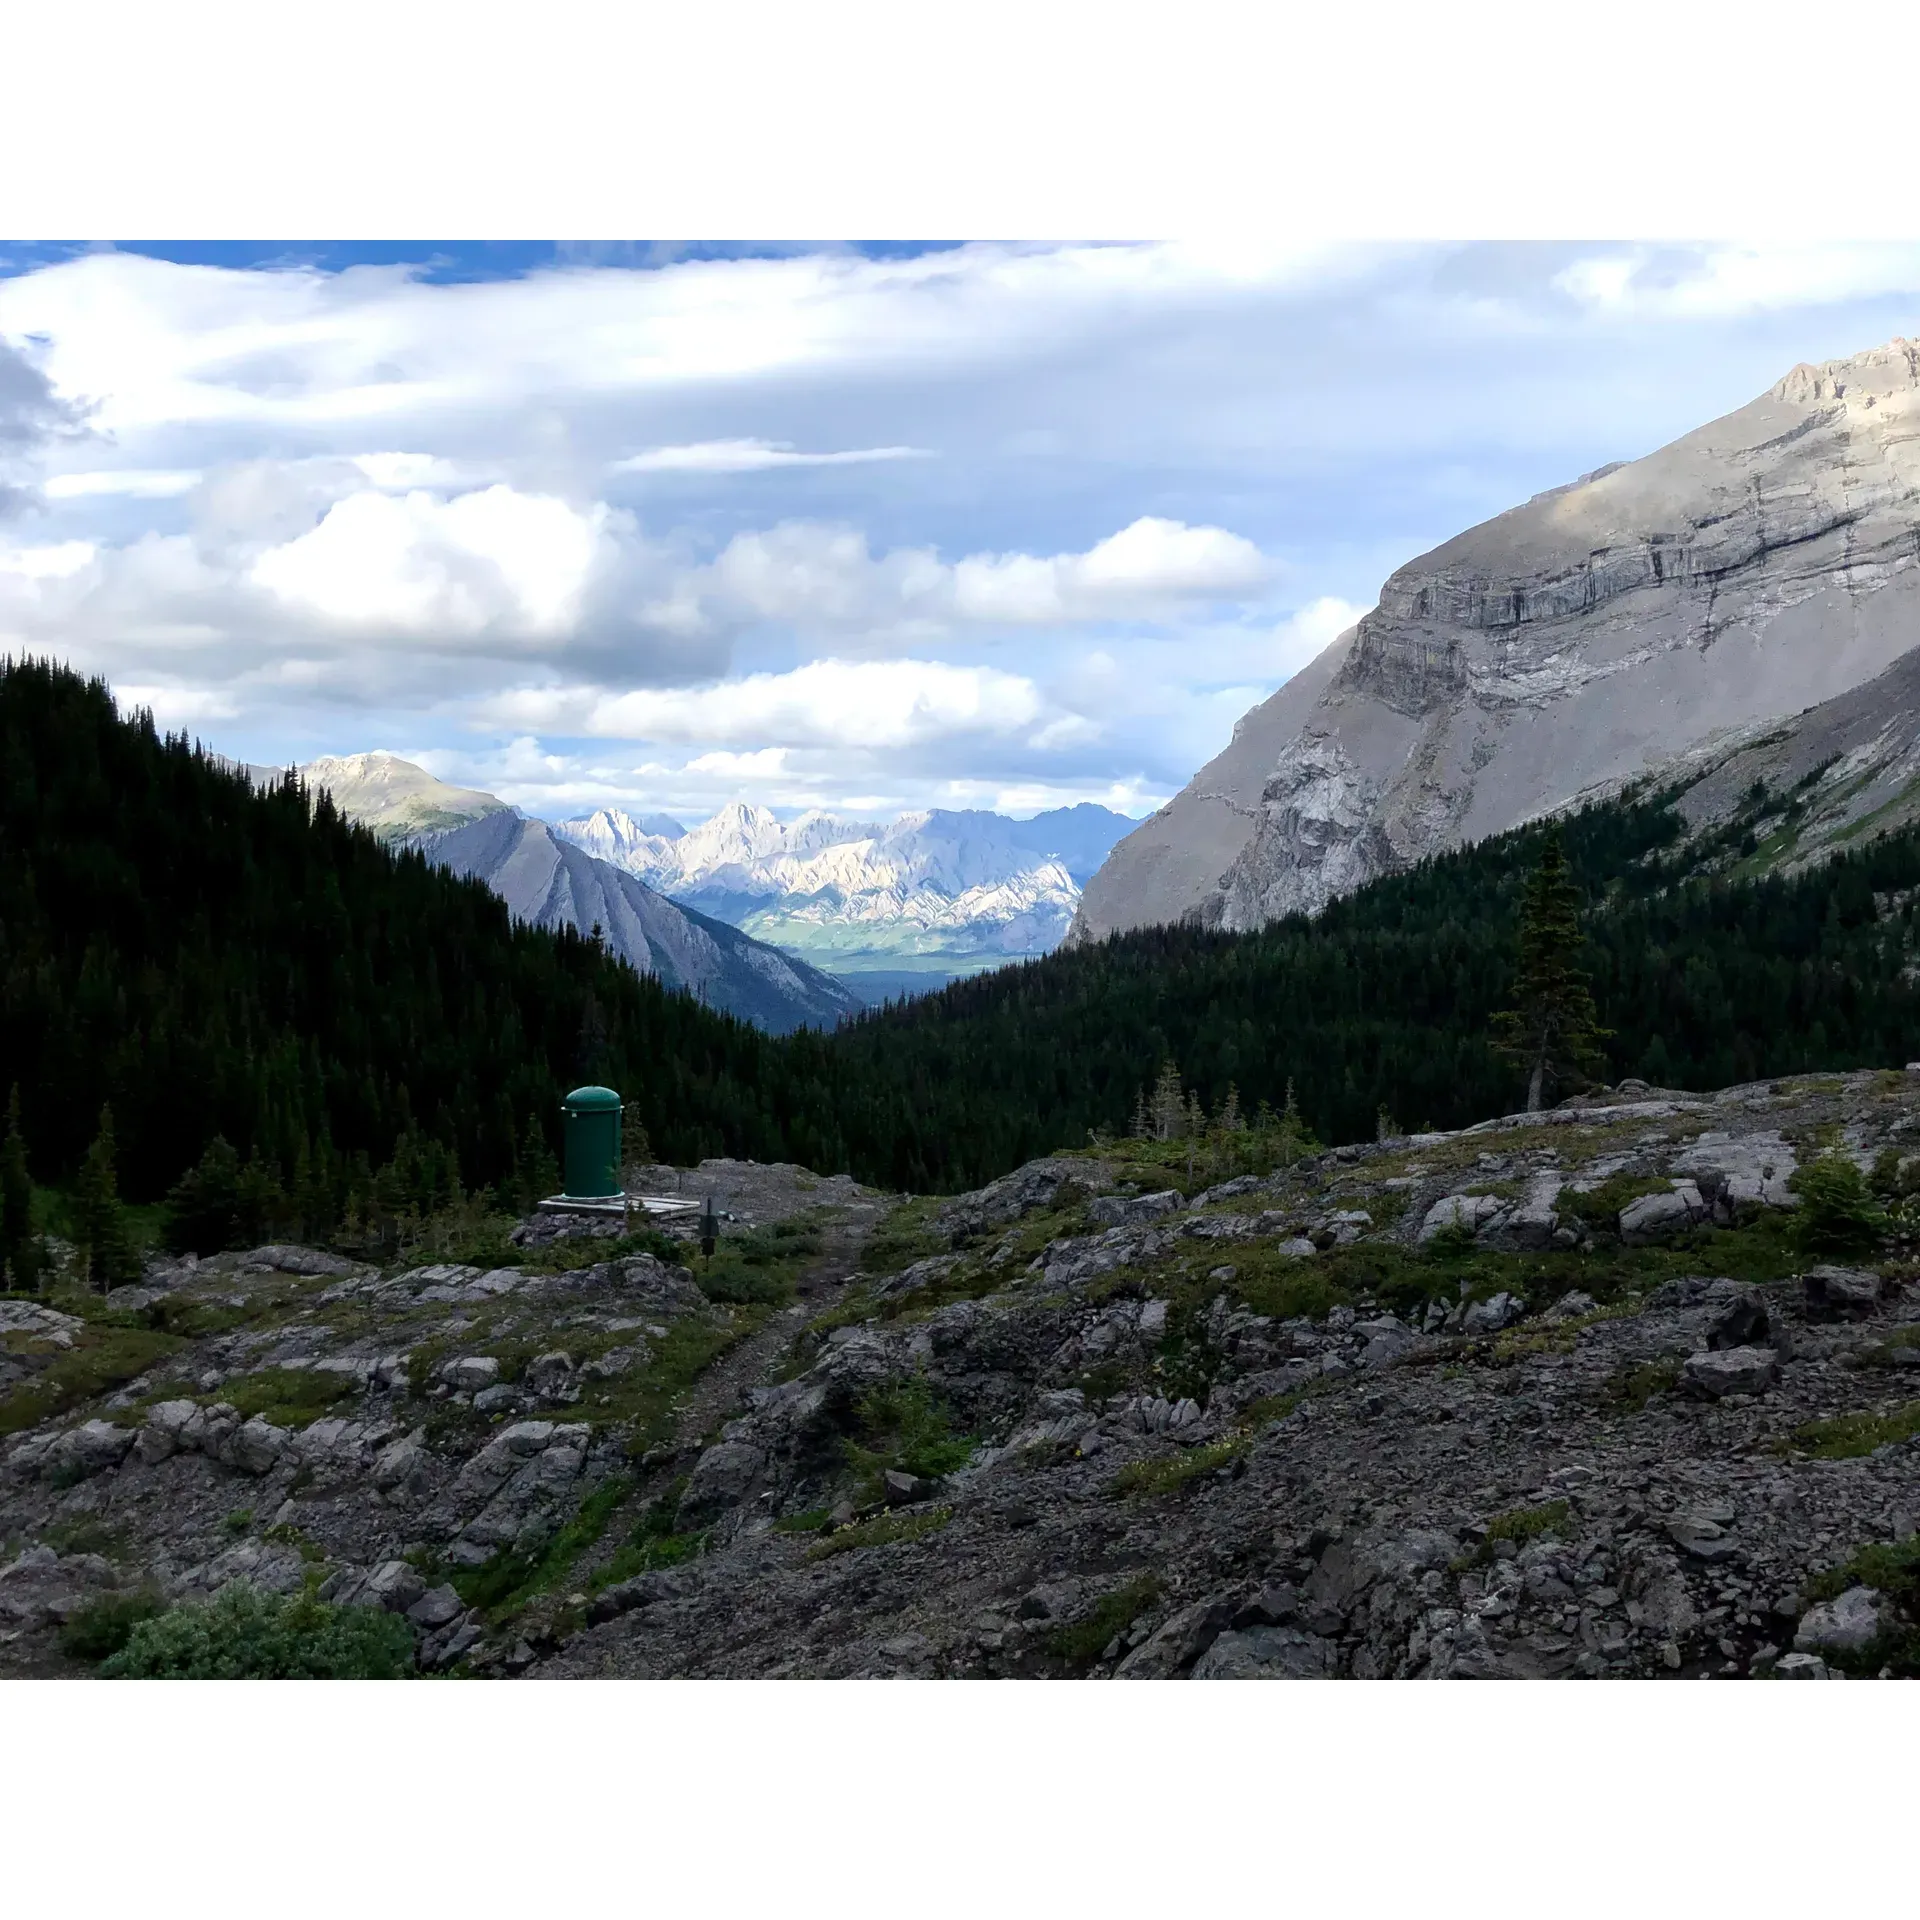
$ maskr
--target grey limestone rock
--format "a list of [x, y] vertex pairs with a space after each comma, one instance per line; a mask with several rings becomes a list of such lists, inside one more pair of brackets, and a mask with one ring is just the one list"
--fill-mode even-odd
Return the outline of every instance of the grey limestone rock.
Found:
[[1772, 1387], [1778, 1376], [1778, 1358], [1771, 1347], [1740, 1346], [1692, 1354], [1683, 1365], [1683, 1385], [1702, 1397], [1718, 1399], [1736, 1395], [1757, 1395]]
[[1669, 1192], [1645, 1195], [1629, 1203], [1620, 1213], [1618, 1223], [1622, 1242], [1630, 1247], [1649, 1245], [1708, 1220], [1709, 1210], [1698, 1186], [1691, 1181], [1674, 1181]]
[[1813, 1267], [1804, 1277], [1804, 1289], [1809, 1316], [1813, 1318], [1855, 1318], [1871, 1313], [1879, 1304], [1883, 1291], [1880, 1277], [1871, 1271], [1828, 1264]]
[[1873, 1643], [1884, 1629], [1884, 1598], [1876, 1589], [1856, 1585], [1830, 1601], [1815, 1605], [1802, 1618], [1795, 1636], [1795, 1649], [1802, 1652], [1860, 1652]]

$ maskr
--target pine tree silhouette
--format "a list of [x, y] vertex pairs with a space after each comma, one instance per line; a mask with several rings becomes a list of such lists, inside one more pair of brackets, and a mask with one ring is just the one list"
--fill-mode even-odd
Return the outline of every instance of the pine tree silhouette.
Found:
[[1611, 1034], [1600, 1026], [1586, 975], [1575, 964], [1582, 946], [1578, 893], [1572, 882], [1559, 829], [1548, 832], [1539, 862], [1527, 880], [1523, 901], [1513, 1007], [1493, 1015], [1494, 1049], [1527, 1074], [1527, 1111], [1540, 1111], [1547, 1086], [1583, 1078], [1587, 1071], [1605, 1064], [1597, 1042]]

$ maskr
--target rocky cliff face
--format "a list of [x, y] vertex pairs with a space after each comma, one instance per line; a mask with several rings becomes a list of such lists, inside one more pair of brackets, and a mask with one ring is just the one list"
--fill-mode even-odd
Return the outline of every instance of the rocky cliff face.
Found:
[[1470, 530], [1393, 574], [1374, 609], [1300, 675], [1241, 721], [1230, 747], [1119, 847], [1084, 891], [1075, 937], [1190, 918], [1236, 930], [1323, 905], [1371, 878], [1447, 846], [1505, 830], [1591, 789], [1615, 786], [1723, 734], [1798, 713], [1868, 682], [1920, 641], [1920, 345], [1898, 340], [1851, 359], [1797, 368], [1763, 397], [1641, 460], [1600, 470]]

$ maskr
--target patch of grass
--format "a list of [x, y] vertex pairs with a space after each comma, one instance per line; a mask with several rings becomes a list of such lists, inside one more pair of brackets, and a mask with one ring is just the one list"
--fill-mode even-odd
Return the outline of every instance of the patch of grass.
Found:
[[1603, 1397], [1608, 1404], [1635, 1413], [1641, 1412], [1655, 1396], [1672, 1392], [1680, 1380], [1681, 1364], [1677, 1358], [1667, 1357], [1620, 1368], [1603, 1387]]
[[336, 1402], [357, 1389], [355, 1376], [326, 1370], [295, 1368], [274, 1368], [230, 1379], [212, 1392], [198, 1396], [203, 1404], [222, 1402], [233, 1405], [243, 1418], [261, 1417], [274, 1426], [302, 1429], [321, 1417]]
[[1236, 1435], [1166, 1458], [1136, 1461], [1123, 1467], [1113, 1481], [1114, 1493], [1146, 1497], [1169, 1493], [1225, 1465], [1249, 1450], [1251, 1443], [1246, 1435]]
[[717, 1302], [785, 1306], [793, 1300], [799, 1275], [823, 1251], [817, 1224], [796, 1217], [719, 1240], [712, 1259], [697, 1258], [693, 1266], [695, 1283], [709, 1299]]
[[773, 1531], [786, 1534], [818, 1533], [824, 1529], [830, 1516], [827, 1508], [819, 1507], [791, 1515], [776, 1518], [773, 1524]]
[[678, 1501], [686, 1483], [683, 1475], [663, 1495], [650, 1502], [612, 1559], [593, 1574], [588, 1591], [596, 1592], [641, 1574], [687, 1563], [703, 1554], [710, 1537], [710, 1529], [676, 1531]]
[[1920, 1346], [1920, 1324], [1896, 1328], [1861, 1350], [1856, 1364], [1868, 1367], [1893, 1367], [1901, 1364], [1896, 1356]]
[[327, 1557], [325, 1550], [299, 1527], [285, 1522], [272, 1525], [265, 1529], [262, 1538], [267, 1541], [293, 1548], [308, 1565], [321, 1564]]
[[1463, 1571], [1470, 1567], [1487, 1565], [1493, 1560], [1496, 1542], [1509, 1540], [1521, 1545], [1551, 1534], [1563, 1534], [1570, 1516], [1569, 1502], [1561, 1499], [1525, 1508], [1512, 1509], [1494, 1516], [1488, 1523], [1485, 1537], [1473, 1552], [1454, 1562], [1454, 1571]]
[[239, 1508], [229, 1511], [222, 1520], [223, 1529], [231, 1536], [243, 1536], [251, 1529], [254, 1518], [253, 1508]]
[[451, 1572], [451, 1583], [469, 1608], [481, 1609], [493, 1624], [505, 1619], [564, 1580], [579, 1557], [601, 1539], [613, 1513], [633, 1489], [629, 1477], [611, 1476], [587, 1494], [571, 1519], [541, 1547], [503, 1553], [479, 1567]]
[[307, 1592], [290, 1597], [267, 1593], [235, 1581], [203, 1606], [177, 1606], [133, 1625], [124, 1645], [102, 1663], [101, 1674], [117, 1678], [238, 1679], [322, 1678], [383, 1679], [408, 1677], [412, 1672], [413, 1634], [405, 1619], [373, 1607], [330, 1607]]
[[1102, 1596], [1087, 1615], [1056, 1628], [1046, 1639], [1047, 1650], [1081, 1672], [1092, 1665], [1111, 1641], [1124, 1632], [1161, 1596], [1162, 1584], [1158, 1577], [1147, 1573]]
[[916, 1541], [944, 1528], [954, 1515], [951, 1507], [943, 1506], [930, 1510], [887, 1513], [834, 1531], [809, 1550], [807, 1559], [817, 1560], [860, 1549]]
[[922, 1259], [950, 1250], [949, 1236], [934, 1224], [934, 1216], [943, 1202], [931, 1197], [915, 1197], [896, 1206], [875, 1226], [862, 1249], [862, 1269], [875, 1275], [888, 1276]]
[[164, 1612], [165, 1602], [156, 1592], [145, 1589], [129, 1593], [108, 1593], [92, 1601], [65, 1620], [59, 1632], [59, 1647], [71, 1658], [97, 1663], [116, 1655], [124, 1648], [136, 1627]]
[[1867, 1410], [1811, 1422], [1795, 1430], [1790, 1443], [1816, 1458], [1835, 1460], [1864, 1457], [1884, 1445], [1899, 1443], [1920, 1434], [1920, 1401], [1913, 1401], [1891, 1409]]
[[54, 1523], [41, 1530], [41, 1541], [62, 1555], [94, 1554], [115, 1563], [131, 1557], [132, 1545], [127, 1535], [119, 1528], [108, 1526], [91, 1515]]
[[0, 1437], [26, 1430], [58, 1415], [84, 1401], [133, 1379], [182, 1348], [181, 1339], [146, 1328], [90, 1326], [75, 1337], [74, 1347], [56, 1355], [30, 1379], [20, 1383], [0, 1401]]

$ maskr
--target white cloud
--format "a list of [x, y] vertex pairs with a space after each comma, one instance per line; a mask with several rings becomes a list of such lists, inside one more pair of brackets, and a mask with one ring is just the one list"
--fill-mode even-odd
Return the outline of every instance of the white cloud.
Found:
[[1277, 629], [1277, 637], [1282, 641], [1284, 658], [1292, 671], [1320, 652], [1360, 619], [1369, 609], [1333, 596], [1322, 596], [1297, 611]]
[[164, 728], [209, 721], [234, 719], [239, 710], [234, 698], [217, 690], [158, 685], [118, 684], [113, 690], [123, 712], [135, 707], [146, 707], [152, 711], [157, 724]]
[[1025, 555], [982, 555], [963, 560], [953, 570], [953, 603], [959, 617], [1020, 624], [1141, 616], [1178, 601], [1243, 599], [1259, 592], [1272, 578], [1275, 568], [1250, 541], [1214, 526], [1192, 527], [1162, 518], [1142, 517], [1082, 554], [1038, 559]]
[[1863, 244], [1819, 241], [1805, 244], [1719, 245], [1697, 248], [1622, 246], [1578, 257], [1555, 277], [1554, 287], [1577, 303], [1618, 317], [1702, 319], [1808, 304], [1859, 300], [1888, 295], [1911, 295], [1920, 282], [1920, 243]]
[[926, 449], [898, 446], [809, 453], [793, 449], [791, 444], [748, 437], [655, 448], [612, 462], [609, 471], [619, 473], [674, 472], [733, 474], [789, 467], [823, 467], [931, 457]]
[[51, 499], [60, 500], [116, 496], [139, 498], [166, 498], [186, 493], [199, 483], [201, 476], [197, 470], [118, 469], [55, 474], [43, 482], [42, 491]]
[[57, 543], [7, 548], [0, 546], [0, 572], [10, 573], [29, 581], [46, 581], [67, 579], [85, 569], [94, 559], [97, 550], [92, 543], [80, 539]]
[[811, 627], [902, 627], [924, 633], [968, 626], [1033, 626], [1151, 618], [1192, 602], [1245, 600], [1263, 592], [1277, 569], [1251, 542], [1224, 529], [1144, 516], [1084, 552], [1039, 556], [1020, 553], [974, 554], [949, 565], [930, 549], [900, 549], [875, 557], [858, 529], [795, 520], [735, 537], [700, 578], [696, 590], [704, 604], [739, 616]]
[[445, 500], [422, 490], [399, 496], [364, 491], [335, 503], [312, 531], [260, 555], [249, 576], [292, 610], [338, 625], [444, 641], [501, 633], [550, 640], [566, 637], [579, 625], [595, 570], [612, 561], [611, 510], [598, 505], [581, 512], [562, 500], [497, 486]]
[[858, 661], [822, 659], [783, 674], [759, 673], [701, 688], [615, 692], [592, 688], [517, 692], [481, 704], [476, 717], [496, 724], [560, 734], [760, 750], [768, 746], [904, 749], [959, 735], [1004, 733], [1031, 725], [1043, 712], [1042, 696], [1032, 680], [992, 668], [918, 660]]

